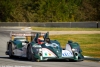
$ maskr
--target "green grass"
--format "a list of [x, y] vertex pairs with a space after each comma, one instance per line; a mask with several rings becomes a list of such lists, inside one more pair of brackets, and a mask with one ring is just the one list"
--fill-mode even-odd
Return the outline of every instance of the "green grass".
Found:
[[45, 31], [100, 31], [100, 28], [59, 28], [55, 27], [57, 28], [53, 27], [52, 28], [50, 27], [32, 27], [33, 31], [34, 30], [42, 31], [40, 30]]
[[63, 48], [64, 46], [65, 48], [65, 44], [66, 44], [68, 40], [73, 40], [71, 41], [78, 42], [80, 44], [81, 48], [83, 51], [83, 55], [94, 57], [99, 57], [100, 59], [100, 34], [76, 34], [70, 35], [72, 34], [68, 34], [66, 35], [51, 35], [50, 38], [54, 40], [58, 40]]

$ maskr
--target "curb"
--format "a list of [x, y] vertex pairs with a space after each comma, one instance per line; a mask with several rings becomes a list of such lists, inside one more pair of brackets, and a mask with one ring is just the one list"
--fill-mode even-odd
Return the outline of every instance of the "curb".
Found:
[[96, 58], [88, 56], [84, 56], [84, 59], [87, 60], [100, 62], [100, 58]]

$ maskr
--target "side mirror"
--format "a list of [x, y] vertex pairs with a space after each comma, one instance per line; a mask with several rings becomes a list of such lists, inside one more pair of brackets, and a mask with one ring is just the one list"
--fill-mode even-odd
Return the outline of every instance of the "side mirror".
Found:
[[68, 40], [68, 43], [73, 43], [73, 41], [72, 40]]
[[25, 41], [25, 43], [29, 43], [29, 41]]

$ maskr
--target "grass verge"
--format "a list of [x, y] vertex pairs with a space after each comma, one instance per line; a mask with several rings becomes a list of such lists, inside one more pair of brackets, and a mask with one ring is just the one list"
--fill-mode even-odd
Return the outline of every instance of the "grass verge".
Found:
[[58, 40], [63, 48], [64, 46], [65, 48], [65, 44], [66, 44], [68, 40], [73, 40], [71, 41], [78, 42], [79, 43], [81, 48], [83, 52], [83, 55], [94, 57], [100, 58], [100, 34], [76, 34], [70, 35], [72, 34], [69, 34], [65, 35], [51, 35], [50, 38], [54, 40]]

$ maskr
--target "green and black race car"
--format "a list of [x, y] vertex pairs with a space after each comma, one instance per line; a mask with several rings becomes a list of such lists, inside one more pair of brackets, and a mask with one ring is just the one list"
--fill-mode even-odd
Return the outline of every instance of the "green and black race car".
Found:
[[[24, 34], [26, 33], [21, 34], [23, 33], [17, 34], [12, 34], [13, 37], [12, 38], [7, 44], [7, 48], [6, 55], [9, 55], [9, 57], [18, 56], [22, 57], [26, 57], [28, 60], [39, 61], [43, 61], [53, 59], [60, 59], [73, 60], [75, 61], [84, 60], [84, 56], [82, 55], [82, 51], [78, 43], [72, 42], [73, 41], [68, 41], [68, 43], [66, 45], [65, 49], [62, 49], [61, 45], [60, 44], [57, 40], [50, 40], [48, 32], [44, 34], [42, 33], [34, 32], [36, 33], [32, 33], [28, 34], [30, 33], [26, 34], [28, 33]], [[29, 40], [30, 38], [31, 40], [31, 41]]]

